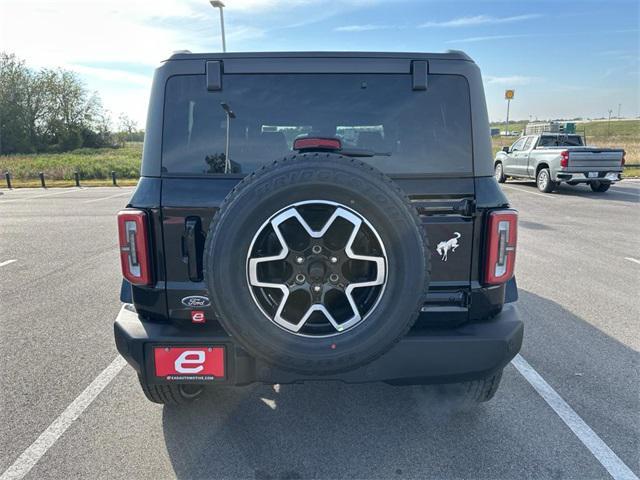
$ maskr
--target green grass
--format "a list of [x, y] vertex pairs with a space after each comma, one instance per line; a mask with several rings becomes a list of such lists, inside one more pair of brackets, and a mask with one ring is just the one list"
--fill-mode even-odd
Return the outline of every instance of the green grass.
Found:
[[625, 168], [623, 174], [623, 178], [636, 178], [640, 177], [640, 168], [636, 167], [631, 167], [633, 168]]
[[14, 185], [27, 184], [31, 186], [39, 186], [38, 174], [44, 172], [47, 183], [53, 185], [53, 181], [67, 181], [73, 185], [74, 172], [78, 171], [82, 182], [88, 184], [87, 180], [99, 180], [110, 181], [112, 171], [115, 171], [118, 179], [137, 179], [139, 175], [142, 151], [142, 143], [130, 143], [121, 148], [81, 149], [65, 153], [17, 155], [8, 155], [0, 156], [0, 173], [10, 171]]
[[587, 139], [594, 138], [621, 137], [640, 137], [640, 120], [629, 120], [611, 121], [610, 130], [610, 135], [609, 132], [608, 122], [606, 121], [597, 121], [580, 124], [576, 124], [577, 130], [581, 133], [585, 130], [587, 137]]

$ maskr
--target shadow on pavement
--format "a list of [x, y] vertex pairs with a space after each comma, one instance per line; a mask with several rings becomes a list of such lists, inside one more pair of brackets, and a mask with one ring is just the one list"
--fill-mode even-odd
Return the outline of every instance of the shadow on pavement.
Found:
[[[607, 473], [513, 367], [507, 367], [500, 390], [491, 402], [469, 409], [463, 409], [438, 387], [409, 386], [394, 387], [383, 384], [353, 385], [325, 382], [309, 382], [303, 385], [220, 387], [208, 391], [205, 396], [186, 408], [164, 407], [163, 428], [167, 450], [177, 478], [253, 478], [258, 479], [347, 478], [603, 478]], [[523, 355], [571, 403], [580, 395], [586, 396], [588, 402], [578, 405], [590, 411], [595, 397], [601, 419], [617, 433], [614, 443], [607, 434], [602, 437], [620, 456], [617, 446], [625, 445], [623, 459], [633, 469], [637, 468], [634, 457], [638, 445], [632, 416], [638, 407], [629, 375], [634, 352], [552, 301], [521, 291], [521, 303], [528, 324], [524, 334], [528, 347]], [[625, 368], [613, 375], [601, 366], [604, 362], [614, 369]]]
[[539, 192], [535, 182], [519, 181], [509, 181], [504, 185], [509, 186], [519, 187], [523, 189], [527, 189], [531, 188], [531, 192], [539, 193], [543, 195], [559, 195], [571, 197], [578, 197], [600, 201], [606, 200], [611, 201], [618, 201], [630, 203], [640, 203], [640, 194], [635, 194], [631, 192], [620, 192], [611, 189], [605, 192], [593, 192], [589, 186], [581, 184], [575, 186], [571, 186], [564, 183], [559, 186], [550, 194], [546, 194]]
[[[585, 421], [636, 474], [640, 473], [640, 398], [637, 391], [640, 384], [640, 354], [632, 347], [639, 344], [640, 330], [635, 338], [624, 338], [626, 345], [573, 313], [558, 303], [522, 289], [519, 290], [519, 307], [525, 326], [524, 342], [521, 354]], [[568, 279], [564, 288], [579, 289], [580, 282], [588, 279]], [[639, 315], [638, 309], [628, 312], [630, 322]], [[594, 298], [596, 304], [600, 299]]]

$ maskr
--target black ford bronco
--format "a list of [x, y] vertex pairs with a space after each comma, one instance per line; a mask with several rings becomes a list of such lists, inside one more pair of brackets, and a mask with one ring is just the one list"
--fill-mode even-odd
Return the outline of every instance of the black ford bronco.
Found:
[[120, 254], [124, 279], [121, 295], [124, 304], [114, 324], [117, 349], [136, 371], [145, 394], [153, 402], [175, 404], [195, 399], [207, 386], [335, 380], [352, 383], [382, 381], [394, 384], [463, 384], [461, 391], [470, 401], [489, 401], [498, 388], [503, 368], [521, 348], [523, 326], [516, 309], [517, 289], [513, 275], [518, 221], [494, 177], [488, 120], [480, 70], [464, 53], [252, 53], [196, 54], [176, 53], [156, 69], [151, 94], [140, 181], [126, 208], [118, 214]]

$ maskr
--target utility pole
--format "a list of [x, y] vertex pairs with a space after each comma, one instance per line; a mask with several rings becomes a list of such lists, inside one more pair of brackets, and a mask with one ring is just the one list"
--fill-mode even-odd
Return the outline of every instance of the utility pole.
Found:
[[224, 24], [224, 20], [223, 9], [225, 6], [223, 2], [219, 0], [210, 0], [210, 4], [215, 8], [218, 8], [220, 12], [221, 33], [222, 41], [222, 48], [224, 54], [226, 51], [226, 44]]
[[619, 103], [618, 106], [618, 114], [617, 118], [620, 119], [621, 117], [621, 103]]

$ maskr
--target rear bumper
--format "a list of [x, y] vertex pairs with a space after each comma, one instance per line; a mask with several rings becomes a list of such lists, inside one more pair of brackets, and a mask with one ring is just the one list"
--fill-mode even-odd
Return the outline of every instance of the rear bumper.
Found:
[[613, 183], [619, 181], [621, 178], [621, 171], [617, 170], [613, 170], [603, 171], [599, 168], [594, 167], [593, 171], [598, 172], [598, 177], [594, 178], [588, 177], [589, 172], [585, 171], [578, 172], [566, 171], [556, 171], [554, 181], [569, 181], [579, 183], [587, 183], [593, 181], [603, 181]]
[[307, 376], [279, 369], [251, 356], [233, 342], [222, 329], [199, 326], [188, 329], [141, 320], [131, 305], [125, 303], [114, 324], [115, 340], [119, 352], [136, 371], [149, 383], [167, 383], [167, 380], [155, 377], [152, 350], [154, 346], [225, 346], [226, 378], [207, 381], [206, 383], [219, 383], [235, 385], [243, 385], [255, 382], [270, 383], [293, 383], [308, 380], [338, 380], [349, 383], [361, 383], [381, 381], [402, 384], [449, 383], [484, 378], [504, 367], [520, 350], [523, 336], [523, 326], [515, 304], [505, 304], [501, 313], [489, 321], [464, 325], [456, 328], [448, 329], [421, 330], [410, 334], [402, 339], [387, 353], [372, 363], [346, 373], [318, 376]]

